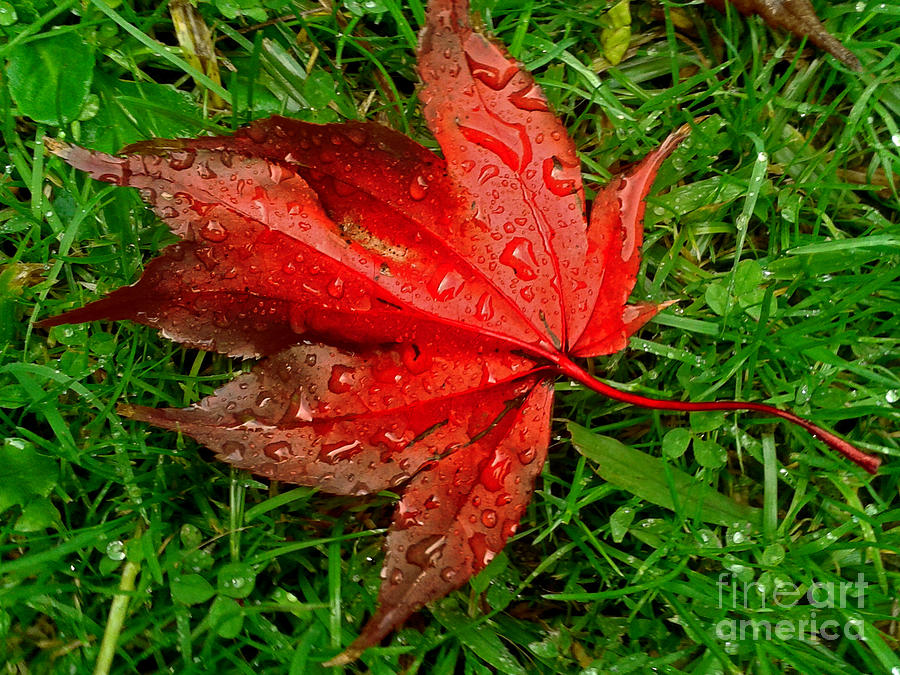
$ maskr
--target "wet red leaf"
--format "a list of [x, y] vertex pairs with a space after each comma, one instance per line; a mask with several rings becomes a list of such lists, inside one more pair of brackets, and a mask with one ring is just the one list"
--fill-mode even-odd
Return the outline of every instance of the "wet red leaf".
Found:
[[382, 639], [414, 611], [465, 583], [501, 550], [519, 522], [546, 457], [554, 380], [560, 373], [610, 397], [644, 406], [676, 410], [758, 409], [802, 425], [870, 471], [879, 463], [821, 428], [764, 404], [657, 401], [611, 388], [590, 377], [572, 358], [615, 352], [660, 307], [626, 304], [638, 271], [645, 197], [660, 164], [688, 132], [680, 129], [635, 168], [602, 188], [586, 220], [580, 168], [572, 142], [531, 77], [497, 45], [470, 28], [467, 1], [433, 0], [418, 54], [426, 119], [445, 153], [443, 159], [396, 132], [372, 123], [316, 125], [278, 117], [256, 122], [230, 137], [146, 141], [127, 148], [119, 158], [48, 140], [52, 152], [100, 180], [139, 188], [145, 201], [182, 238], [149, 264], [139, 282], [93, 303], [44, 322], [44, 326], [101, 319], [128, 319], [157, 327], [164, 336], [186, 345], [261, 360], [254, 369], [187, 410], [126, 407], [126, 415], [194, 436], [226, 462], [270, 478], [355, 496], [395, 488], [403, 493], [390, 531], [378, 609], [355, 642], [334, 663], [345, 662]]

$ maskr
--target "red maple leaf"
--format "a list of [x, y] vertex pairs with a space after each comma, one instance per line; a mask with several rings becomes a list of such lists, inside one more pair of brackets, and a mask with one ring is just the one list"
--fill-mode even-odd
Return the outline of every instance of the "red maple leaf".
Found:
[[149, 264], [139, 282], [42, 324], [46, 326], [100, 319], [129, 319], [159, 328], [165, 338], [239, 357], [266, 357], [250, 372], [188, 409], [127, 408], [132, 417], [188, 434], [215, 451], [220, 459], [257, 474], [338, 494], [365, 495], [389, 488], [403, 490], [387, 543], [378, 610], [337, 663], [348, 661], [383, 638], [419, 607], [456, 589], [488, 564], [515, 530], [546, 458], [554, 379], [562, 374], [598, 392], [636, 405], [673, 410], [758, 410], [798, 423], [871, 472], [879, 464], [844, 441], [792, 414], [757, 403], [690, 403], [652, 400], [601, 384], [571, 359], [616, 352], [659, 306], [626, 304], [638, 271], [645, 197], [659, 165], [688, 132], [680, 129], [634, 169], [601, 189], [586, 221], [581, 173], [573, 144], [530, 75], [498, 46], [471, 28], [465, 0], [433, 0], [418, 50], [425, 116], [445, 155], [441, 158], [397, 132], [373, 123], [313, 124], [277, 117], [259, 121], [229, 137], [147, 141], [128, 147], [120, 158], [50, 141], [52, 152], [101, 181], [138, 187], [145, 201], [182, 238]]

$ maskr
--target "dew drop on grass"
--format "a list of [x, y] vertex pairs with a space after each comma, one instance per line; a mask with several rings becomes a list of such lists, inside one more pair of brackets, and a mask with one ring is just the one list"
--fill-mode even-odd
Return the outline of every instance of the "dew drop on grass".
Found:
[[123, 542], [119, 540], [115, 540], [108, 543], [106, 547], [106, 554], [108, 558], [115, 561], [122, 561], [126, 556]]
[[737, 525], [729, 528], [726, 534], [726, 543], [729, 545], [737, 545], [747, 543], [750, 539], [749, 535], [751, 528], [748, 523], [742, 526]]
[[0, 2], [0, 25], [5, 26], [10, 26], [14, 24], [18, 21], [18, 17], [14, 7], [9, 2]]

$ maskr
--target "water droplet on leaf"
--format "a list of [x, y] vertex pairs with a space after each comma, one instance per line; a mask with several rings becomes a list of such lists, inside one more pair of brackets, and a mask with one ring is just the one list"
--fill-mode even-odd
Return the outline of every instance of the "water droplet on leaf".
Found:
[[534, 268], [537, 264], [532, 242], [522, 237], [515, 237], [506, 246], [500, 257], [500, 262], [505, 265], [512, 268], [516, 276], [523, 281], [529, 281], [533, 280], [537, 277], [537, 273]]
[[410, 545], [406, 553], [406, 561], [423, 569], [427, 569], [436, 566], [438, 561], [442, 555], [446, 540], [446, 535], [434, 534], [426, 537], [415, 543]]

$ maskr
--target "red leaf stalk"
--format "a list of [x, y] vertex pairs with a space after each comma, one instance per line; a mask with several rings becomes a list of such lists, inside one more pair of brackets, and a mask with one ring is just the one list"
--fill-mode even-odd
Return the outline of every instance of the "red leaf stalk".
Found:
[[617, 389], [594, 378], [571, 361], [565, 360], [558, 363], [561, 372], [594, 391], [615, 400], [651, 409], [685, 412], [724, 411], [753, 411], [771, 415], [783, 419], [799, 426], [871, 474], [876, 474], [881, 462], [879, 457], [866, 454], [847, 441], [811, 422], [797, 415], [763, 403], [732, 401], [689, 402], [655, 399]]

